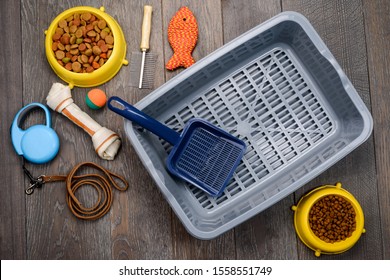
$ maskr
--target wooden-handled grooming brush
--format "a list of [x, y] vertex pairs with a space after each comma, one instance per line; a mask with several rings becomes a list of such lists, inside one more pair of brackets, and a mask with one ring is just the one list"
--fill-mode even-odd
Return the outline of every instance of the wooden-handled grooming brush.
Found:
[[138, 88], [152, 88], [154, 83], [155, 64], [156, 64], [157, 57], [155, 54], [147, 53], [149, 49], [149, 45], [151, 29], [152, 17], [152, 6], [148, 5], [144, 5], [144, 9], [140, 49], [141, 53], [137, 52], [133, 52], [131, 57], [130, 74], [131, 72], [130, 82], [132, 87], [138, 85]]

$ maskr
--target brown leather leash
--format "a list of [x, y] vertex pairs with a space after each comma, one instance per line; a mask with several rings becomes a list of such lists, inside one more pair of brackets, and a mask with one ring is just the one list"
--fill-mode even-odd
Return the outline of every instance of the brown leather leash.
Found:
[[[113, 199], [112, 188], [113, 187], [120, 191], [126, 191], [128, 188], [128, 183], [123, 177], [108, 170], [92, 162], [82, 162], [73, 168], [68, 175], [42, 175], [35, 179], [28, 170], [23, 166], [24, 171], [30, 180], [30, 187], [25, 191], [28, 195], [32, 194], [35, 188], [41, 187], [45, 183], [60, 181], [65, 181], [66, 185], [66, 201], [68, 206], [71, 211], [77, 218], [85, 220], [95, 220], [104, 216], [109, 210], [112, 204]], [[80, 188], [88, 185], [95, 189], [98, 194], [98, 197], [94, 205], [90, 207], [84, 207], [75, 194]], [[101, 171], [105, 177], [97, 173], [81, 175], [75, 175], [77, 171], [84, 167], [90, 167]], [[121, 181], [122, 186], [115, 181], [115, 179]]]

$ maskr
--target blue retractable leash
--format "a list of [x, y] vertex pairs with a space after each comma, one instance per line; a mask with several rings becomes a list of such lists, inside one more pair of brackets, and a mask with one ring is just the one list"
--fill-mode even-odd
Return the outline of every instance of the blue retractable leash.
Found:
[[[59, 138], [55, 131], [51, 127], [51, 120], [50, 113], [47, 107], [40, 103], [30, 103], [21, 109], [16, 115], [10, 129], [12, 143], [17, 154], [21, 156], [31, 163], [40, 164], [46, 163], [52, 160], [57, 154], [59, 150]], [[34, 125], [24, 130], [19, 127], [20, 123], [23, 119], [32, 109], [36, 109], [38, 107], [44, 110], [46, 118], [46, 125], [38, 124], [39, 125]], [[23, 170], [30, 180], [30, 187], [26, 191], [27, 194], [31, 194], [35, 188], [41, 186], [43, 182], [41, 176], [37, 178], [33, 177], [23, 164]]]
[[[23, 164], [23, 171], [30, 180], [30, 184], [25, 193], [29, 195], [33, 193], [35, 189], [40, 187], [47, 182], [66, 181], [66, 201], [71, 212], [78, 218], [86, 220], [95, 220], [105, 215], [109, 210], [112, 203], [112, 189], [113, 187], [120, 191], [126, 191], [129, 186], [125, 178], [91, 162], [83, 162], [74, 167], [68, 175], [42, 175], [38, 177], [34, 177]], [[40, 164], [46, 163], [53, 159], [57, 154], [59, 150], [59, 139], [56, 133], [51, 127], [51, 122], [50, 113], [45, 105], [38, 103], [31, 103], [20, 110], [16, 115], [10, 129], [13, 147], [18, 154], [31, 163]], [[19, 125], [28, 112], [37, 107], [43, 108], [46, 116], [46, 125], [34, 125], [23, 131]], [[83, 186], [92, 184], [99, 194], [99, 196], [93, 207], [84, 207], [74, 193]], [[85, 167], [95, 168], [103, 174], [93, 174], [75, 175], [78, 170]]]

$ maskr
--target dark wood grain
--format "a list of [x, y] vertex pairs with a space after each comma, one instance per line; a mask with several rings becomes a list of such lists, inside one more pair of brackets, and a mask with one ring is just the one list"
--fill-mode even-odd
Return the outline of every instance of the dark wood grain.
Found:
[[[368, 108], [371, 109], [367, 65], [367, 57], [365, 43], [362, 2], [358, 1], [313, 1], [290, 1], [286, 0], [282, 2], [283, 10], [295, 10], [307, 17], [344, 70]], [[380, 234], [380, 222], [377, 218], [379, 214], [377, 182], [375, 164], [375, 153], [373, 140], [371, 137], [368, 141], [323, 174], [318, 177], [296, 193], [297, 200], [307, 191], [321, 185], [341, 182], [346, 190], [350, 191], [359, 201], [364, 211], [365, 217], [365, 226], [367, 233], [350, 251], [340, 255], [324, 256], [324, 258], [359, 259], [373, 259], [382, 258], [382, 243], [377, 241]], [[301, 246], [298, 247], [299, 258], [315, 258], [313, 253], [301, 243], [297, 243]]]
[[[111, 230], [112, 234], [111, 255], [113, 259], [172, 259], [171, 226], [171, 209], [148, 174], [142, 163], [127, 139], [123, 126], [123, 118], [106, 110], [104, 120], [121, 135], [123, 141], [122, 148], [116, 159], [110, 164], [110, 168], [117, 173], [125, 175], [129, 182], [131, 188], [124, 194], [118, 194], [118, 200], [115, 204], [110, 214], [111, 218]], [[155, 71], [155, 86], [159, 86], [164, 81], [163, 60], [163, 48], [161, 48], [162, 14], [160, 1], [154, 0], [147, 3], [140, 1], [127, 1], [122, 3], [119, 9], [118, 4], [113, 5], [112, 1], [107, 1], [107, 9], [113, 10], [112, 14], [121, 26], [125, 35], [128, 49], [127, 56], [130, 61], [132, 53], [140, 54], [141, 28], [143, 17], [143, 8], [144, 4], [152, 5], [153, 9], [152, 20], [152, 30], [150, 40], [150, 53], [159, 56]], [[115, 79], [106, 84], [106, 93], [110, 96], [116, 95], [133, 104], [152, 91], [130, 87], [130, 65], [122, 68]]]
[[[294, 204], [293, 195], [291, 195], [269, 209], [257, 215], [248, 221], [240, 225], [235, 229], [236, 249], [238, 259], [246, 258], [253, 259], [297, 259], [296, 247], [297, 239], [294, 232], [294, 228], [292, 223], [290, 207]], [[246, 0], [244, 1], [223, 1], [223, 19], [224, 39], [225, 43], [281, 12], [281, 8], [280, 1], [271, 0], [267, 1]]]
[[389, 1], [363, 1], [363, 7], [365, 22], [365, 28], [367, 41], [369, 78], [374, 122], [375, 153], [376, 159], [379, 201], [379, 209], [380, 215], [376, 217], [381, 223], [381, 227], [383, 239], [383, 259], [390, 259], [390, 187], [390, 153], [388, 140], [390, 136], [389, 125], [389, 115], [390, 101], [389, 97], [390, 87], [390, 57], [389, 53], [390, 41], [390, 5]]
[[[5, 40], [0, 51], [0, 103], [2, 120], [0, 124], [2, 150], [0, 169], [2, 180], [0, 211], [0, 259], [315, 259], [314, 254], [297, 239], [293, 224], [293, 212], [289, 209], [306, 192], [320, 185], [339, 182], [359, 200], [365, 214], [365, 227], [367, 231], [353, 248], [340, 255], [324, 256], [320, 259], [390, 259], [390, 161], [388, 143], [390, 55], [390, 3], [386, 0], [329, 1], [289, 0], [239, 0], [152, 0], [148, 2], [137, 0], [127, 1], [67, 0], [63, 1], [41, 0], [12, 1], [5, 0], [0, 11], [0, 22]], [[164, 66], [173, 53], [166, 36], [169, 21], [180, 7], [187, 6], [195, 13], [199, 27], [199, 39], [192, 55], [197, 61], [231, 40], [282, 11], [295, 10], [307, 17], [344, 70], [368, 108], [372, 108], [374, 123], [374, 133], [365, 143], [335, 165], [296, 192], [231, 230], [212, 240], [202, 241], [190, 235], [176, 216], [143, 165], [125, 134], [123, 118], [106, 109], [94, 111], [85, 105], [85, 96], [89, 89], [76, 87], [71, 91], [76, 104], [102, 125], [118, 133], [122, 139], [122, 147], [114, 161], [106, 161], [99, 158], [94, 151], [90, 137], [80, 128], [58, 113], [52, 112], [52, 123], [60, 138], [61, 147], [58, 155], [51, 163], [40, 165], [25, 163], [33, 174], [67, 174], [77, 163], [91, 161], [124, 176], [131, 186], [125, 193], [114, 190], [113, 204], [109, 213], [100, 220], [87, 222], [73, 217], [65, 202], [65, 186], [63, 182], [47, 184], [30, 196], [23, 194], [28, 182], [21, 169], [22, 160], [14, 152], [9, 135], [9, 127], [15, 114], [22, 106], [32, 102], [44, 102], [52, 83], [61, 81], [51, 69], [45, 57], [44, 32], [59, 13], [74, 6], [85, 5], [98, 8], [103, 5], [105, 9], [121, 26], [127, 42], [127, 59], [131, 62], [131, 52], [139, 52], [143, 11], [144, 4], [151, 4], [153, 9], [150, 51], [157, 55], [155, 89], [184, 70], [167, 71]], [[153, 90], [130, 87], [130, 66], [124, 66], [112, 80], [100, 86], [109, 96], [117, 95], [133, 104], [149, 94]], [[36, 110], [22, 123], [25, 128], [44, 120], [43, 112]], [[96, 193], [88, 187], [78, 194], [87, 206], [96, 199]]]
[[[27, 216], [27, 237], [28, 259], [104, 259], [110, 257], [111, 232], [109, 215], [95, 222], [85, 222], [74, 217], [70, 212], [65, 201], [65, 184], [61, 182], [47, 184], [26, 199]], [[58, 82], [65, 83], [58, 78], [50, 68], [46, 60], [44, 44], [45, 37], [44, 32], [49, 26], [52, 20], [61, 12], [71, 7], [85, 4], [97, 7], [102, 4], [97, 1], [90, 1], [86, 3], [82, 1], [65, 1], [59, 2], [54, 5], [48, 5], [47, 1], [22, 1], [22, 32], [25, 42], [31, 42], [23, 45], [23, 80], [24, 88], [23, 95], [26, 103], [35, 101], [45, 103], [45, 99], [53, 83]], [[35, 175], [44, 174], [67, 174], [75, 165], [88, 159], [101, 164], [93, 148], [90, 136], [63, 116], [52, 111], [52, 123], [59, 136], [61, 145], [59, 154], [52, 162], [39, 166], [30, 166]], [[86, 108], [84, 99], [87, 90], [77, 88], [71, 92], [74, 100], [84, 111]], [[85, 204], [91, 203], [94, 197], [84, 194], [83, 199]]]
[[[25, 259], [27, 251], [26, 248], [26, 237], [25, 233], [26, 229], [25, 220], [26, 216], [24, 187], [26, 187], [21, 166], [22, 160], [17, 157], [11, 143], [9, 129], [15, 115], [22, 105], [23, 99], [22, 93], [23, 85], [21, 82], [22, 78], [22, 47], [20, 43], [22, 39], [20, 21], [20, 3], [12, 1], [3, 1], [2, 6], [0, 20], [0, 26], [8, 28], [2, 28], [4, 36], [7, 38], [0, 49], [0, 65], [1, 69], [0, 82], [1, 101], [0, 104], [1, 115], [0, 130], [2, 147], [0, 165], [0, 172], [2, 180], [2, 185], [0, 209], [0, 253], [1, 259]], [[6, 15], [3, 11], [7, 11]]]
[[[182, 6], [186, 6], [192, 11], [196, 18], [198, 24], [199, 36], [197, 44], [193, 52], [193, 56], [196, 61], [207, 55], [219, 47], [223, 45], [223, 30], [221, 24], [222, 19], [221, 8], [221, 2], [216, 0], [208, 1], [204, 0], [200, 1], [176, 1], [167, 0], [163, 2], [163, 24], [165, 63], [169, 60], [173, 53], [168, 41], [167, 32], [169, 21]], [[200, 241], [188, 234], [179, 220], [172, 211], [172, 237], [174, 254], [174, 258], [179, 259], [235, 259], [234, 240], [233, 230], [222, 236], [210, 241]], [[179, 69], [172, 71], [166, 71], [166, 80], [170, 79], [182, 71], [184, 69]]]

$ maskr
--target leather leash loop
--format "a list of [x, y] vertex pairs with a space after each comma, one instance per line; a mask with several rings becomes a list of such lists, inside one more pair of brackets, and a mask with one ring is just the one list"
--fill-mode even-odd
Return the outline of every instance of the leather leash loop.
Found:
[[[67, 176], [59, 175], [42, 175], [39, 177], [39, 184], [41, 185], [45, 183], [60, 181], [65, 181], [66, 185], [66, 201], [70, 210], [77, 218], [85, 220], [95, 220], [104, 216], [109, 210], [112, 204], [113, 199], [112, 188], [113, 187], [120, 191], [126, 191], [129, 186], [125, 178], [106, 169], [92, 162], [83, 162], [74, 167]], [[87, 185], [96, 190], [98, 196], [93, 206], [89, 207], [85, 207], [76, 196], [77, 191], [81, 188], [87, 186]], [[81, 175], [75, 175], [77, 171], [85, 167], [89, 167], [97, 170], [101, 173], [96, 173]], [[34, 189], [30, 183], [30, 188]], [[121, 184], [117, 184], [119, 180]]]

